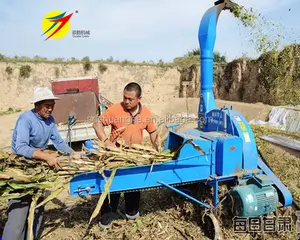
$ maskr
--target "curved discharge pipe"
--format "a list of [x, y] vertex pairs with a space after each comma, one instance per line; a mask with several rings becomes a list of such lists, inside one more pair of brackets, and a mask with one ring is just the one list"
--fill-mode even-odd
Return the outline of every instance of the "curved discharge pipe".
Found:
[[216, 36], [216, 32], [217, 22], [220, 14], [222, 10], [230, 9], [228, 10], [232, 11], [233, 6], [238, 5], [228, 0], [216, 1], [214, 6], [207, 10], [202, 19], [200, 25], [198, 33], [198, 39], [200, 48], [201, 78], [201, 84], [200, 101], [198, 111], [198, 128], [203, 131], [205, 127], [206, 118], [206, 114], [210, 111], [216, 108], [216, 104], [213, 91], [213, 76], [214, 54], [214, 48]]

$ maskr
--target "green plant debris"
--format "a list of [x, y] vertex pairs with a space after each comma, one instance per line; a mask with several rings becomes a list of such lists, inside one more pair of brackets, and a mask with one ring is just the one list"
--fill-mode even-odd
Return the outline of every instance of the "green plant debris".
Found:
[[249, 39], [250, 43], [254, 44], [256, 52], [260, 54], [265, 53], [269, 51], [274, 51], [279, 50], [279, 48], [283, 46], [285, 40], [289, 40], [288, 37], [290, 35], [287, 31], [288, 29], [280, 24], [276, 24], [272, 22], [267, 20], [262, 14], [256, 12], [252, 9], [247, 9], [240, 5], [235, 5], [232, 10], [233, 15], [240, 20], [243, 26], [249, 29], [250, 34]]
[[291, 45], [281, 48], [288, 39], [289, 34], [288, 29], [280, 24], [276, 24], [269, 21], [262, 15], [254, 12], [253, 9], [247, 9], [240, 5], [235, 5], [232, 10], [233, 15], [241, 21], [244, 27], [248, 28], [250, 33], [249, 38], [250, 43], [254, 45], [255, 49], [261, 56], [255, 61], [258, 65], [258, 82], [263, 94], [261, 102], [273, 105], [298, 105], [300, 97], [300, 46], [295, 45]]
[[234, 5], [232, 8], [232, 12], [235, 17], [241, 20], [241, 21], [245, 27], [254, 27], [255, 23], [255, 20], [257, 20], [257, 18], [256, 14], [253, 13], [252, 9], [249, 10], [244, 7], [240, 5]]
[[268, 99], [268, 103], [274, 105], [298, 105], [300, 97], [300, 46], [294, 45], [285, 47], [281, 52], [271, 51], [265, 54], [261, 55], [257, 61], [259, 69], [258, 79], [261, 87], [265, 89], [266, 94], [265, 99]]

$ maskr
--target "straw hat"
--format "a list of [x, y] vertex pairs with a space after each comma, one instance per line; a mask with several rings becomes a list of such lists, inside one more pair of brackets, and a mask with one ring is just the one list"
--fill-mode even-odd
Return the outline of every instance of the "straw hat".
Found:
[[58, 100], [61, 98], [55, 97], [52, 92], [52, 91], [47, 88], [36, 88], [34, 92], [33, 96], [30, 102], [31, 103], [33, 104], [44, 100]]

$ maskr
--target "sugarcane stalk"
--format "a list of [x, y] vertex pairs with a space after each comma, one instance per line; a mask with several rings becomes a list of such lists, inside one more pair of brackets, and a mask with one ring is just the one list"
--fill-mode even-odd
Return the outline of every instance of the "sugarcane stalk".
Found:
[[33, 228], [34, 216], [36, 204], [39, 198], [42, 194], [42, 191], [38, 191], [38, 193], [34, 196], [30, 205], [29, 213], [28, 218], [28, 240], [32, 240], [34, 239]]

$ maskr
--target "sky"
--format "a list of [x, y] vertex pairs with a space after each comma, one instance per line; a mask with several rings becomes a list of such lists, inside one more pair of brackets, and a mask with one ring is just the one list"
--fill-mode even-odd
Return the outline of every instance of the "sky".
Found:
[[[88, 55], [91, 60], [114, 58], [121, 61], [126, 59], [134, 62], [151, 61], [157, 62], [161, 59], [165, 62], [172, 62], [174, 58], [185, 55], [189, 50], [199, 47], [198, 38], [198, 30], [201, 19], [206, 10], [215, 4], [213, 0], [86, 0], [0, 0], [0, 53], [10, 57], [19, 56], [33, 57], [37, 55], [42, 57], [53, 58], [62, 58], [69, 59], [73, 57], [80, 59]], [[282, 44], [300, 43], [300, 34], [299, 17], [300, 7], [299, 0], [236, 0], [235, 2], [252, 9], [276, 25], [280, 24], [285, 28], [264, 28], [263, 31], [269, 31], [274, 34], [278, 31], [284, 34], [287, 39]], [[222, 11], [218, 21], [215, 50], [225, 55], [228, 61], [244, 56], [255, 58], [260, 54], [255, 51], [255, 45], [250, 42], [249, 29], [242, 26], [239, 20], [234, 17], [229, 11]], [[50, 39], [46, 41], [43, 35], [42, 20], [47, 13], [56, 10], [73, 14], [70, 20], [71, 28], [66, 37], [59, 39]], [[74, 38], [71, 30], [89, 30], [91, 35], [87, 38]]]

